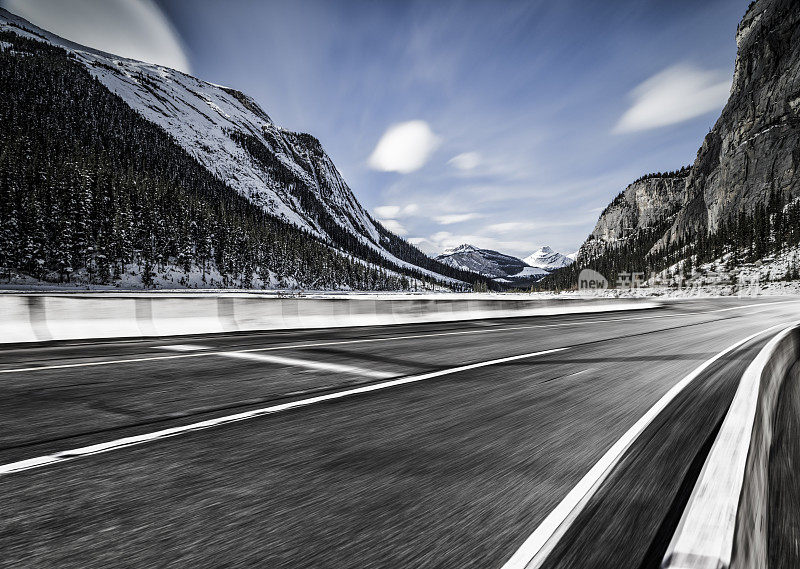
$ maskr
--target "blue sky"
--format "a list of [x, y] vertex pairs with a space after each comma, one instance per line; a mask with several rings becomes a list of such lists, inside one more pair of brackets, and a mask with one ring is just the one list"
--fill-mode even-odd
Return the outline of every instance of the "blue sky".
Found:
[[309, 132], [319, 138], [362, 203], [385, 224], [430, 253], [465, 241], [523, 257], [545, 243], [566, 253], [574, 251], [592, 229], [600, 211], [628, 183], [645, 172], [674, 169], [691, 162], [727, 98], [736, 50], [735, 30], [749, 0], [513, 1], [261, 1], [41, 0], [0, 0], [4, 6], [70, 39], [126, 55], [182, 68], [201, 78], [240, 89], [256, 98], [276, 123], [293, 130]]

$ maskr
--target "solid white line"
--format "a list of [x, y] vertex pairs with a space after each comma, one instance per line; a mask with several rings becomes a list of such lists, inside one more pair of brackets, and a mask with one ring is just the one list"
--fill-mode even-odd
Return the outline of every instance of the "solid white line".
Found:
[[507, 362], [559, 352], [569, 349], [565, 347], [501, 358], [402, 378], [313, 397], [204, 421], [145, 434], [123, 438], [106, 442], [15, 462], [0, 466], [0, 475], [29, 470], [85, 456], [107, 452], [131, 446], [236, 422], [242, 421], [280, 412], [388, 388]]
[[214, 354], [210, 352], [203, 352], [201, 353], [193, 353], [165, 356], [143, 357], [118, 360], [107, 360], [96, 362], [86, 362], [66, 364], [60, 364], [22, 368], [0, 370], [0, 374], [42, 371], [60, 369], [114, 365], [152, 361], [180, 359], [207, 356]]
[[[757, 303], [736, 307], [731, 307], [710, 311], [710, 313], [724, 312], [732, 310], [750, 308], [758, 307], [763, 309], [768, 308], [774, 305], [778, 305], [783, 304], [800, 302], [800, 301], [796, 300], [785, 300], [787, 301], [769, 302]], [[757, 310], [759, 311], [754, 311], [754, 313], [760, 312], [762, 310]]]
[[[237, 350], [241, 353], [296, 349], [341, 345], [397, 341], [437, 337], [502, 332], [529, 329], [580, 326], [595, 324], [666, 318], [673, 318], [703, 315], [719, 312], [795, 302], [800, 302], [795, 300], [770, 303], [759, 303], [710, 311], [675, 314], [667, 314], [633, 317], [622, 316], [618, 318], [551, 324], [525, 325], [500, 328], [483, 328], [476, 330], [467, 330], [375, 338], [294, 344]], [[219, 352], [195, 352], [164, 356], [153, 356], [125, 359], [50, 365], [0, 370], [0, 374], [29, 372], [86, 367], [90, 367], [189, 358], [205, 357], [217, 354]], [[157, 349], [165, 349], [165, 346], [158, 346]]]
[[161, 349], [169, 351], [184, 352], [193, 352], [197, 351], [208, 350], [209, 348], [205, 346], [189, 344], [175, 344], [171, 345], [157, 346], [156, 349]]
[[[733, 554], [734, 537], [748, 460], [752, 459], [751, 455], [766, 447], [763, 457], [769, 450], [769, 442], [760, 441], [757, 449], [751, 449], [751, 443], [756, 427], [757, 409], [776, 396], [782, 382], [763, 377], [765, 370], [774, 357], [779, 345], [796, 329], [800, 322], [795, 322], [771, 339], [762, 349], [743, 374], [734, 397], [696, 483], [677, 529], [668, 548], [661, 566], [665, 569], [694, 568], [703, 566], [730, 567]], [[759, 566], [758, 556], [743, 554], [740, 565]], [[753, 525], [758, 528], [761, 517], [752, 511]], [[760, 418], [762, 422], [772, 423], [772, 418]]]
[[365, 369], [353, 366], [319, 361], [315, 361], [262, 354], [233, 351], [224, 351], [222, 352], [215, 352], [216, 355], [233, 358], [263, 362], [273, 363], [281, 365], [301, 367], [311, 369], [333, 372], [352, 374], [379, 379], [386, 379], [392, 377], [396, 377], [401, 374], [374, 370]]
[[751, 335], [735, 343], [704, 362], [676, 384], [655, 403], [599, 460], [541, 523], [504, 565], [501, 569], [534, 569], [540, 567], [555, 546], [628, 449], [638, 437], [675, 397], [703, 372], [718, 360], [751, 340], [763, 334], [786, 325], [778, 324]]

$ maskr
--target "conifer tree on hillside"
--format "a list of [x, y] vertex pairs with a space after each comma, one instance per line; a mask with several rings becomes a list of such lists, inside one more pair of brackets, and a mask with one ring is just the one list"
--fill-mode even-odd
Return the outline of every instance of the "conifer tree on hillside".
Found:
[[[132, 268], [145, 286], [154, 286], [168, 269], [177, 272], [175, 286], [188, 282], [192, 271], [207, 285], [241, 287], [293, 284], [304, 287], [397, 290], [428, 277], [424, 269], [467, 283], [485, 278], [438, 263], [387, 230], [380, 236], [387, 251], [417, 267], [397, 263], [346, 231], [332, 219], [329, 210], [292, 172], [275, 160], [256, 139], [240, 133], [235, 140], [257, 160], [262, 160], [314, 215], [327, 237], [322, 238], [289, 224], [248, 201], [211, 174], [157, 126], [141, 117], [62, 49], [9, 32], [0, 32], [0, 39], [7, 48], [0, 49], [0, 179], [0, 278], [17, 272], [48, 281], [70, 282], [79, 274], [84, 281], [105, 285], [127, 277]], [[319, 143], [309, 135], [295, 135], [312, 150]]]
[[640, 231], [619, 242], [608, 245], [599, 255], [590, 257], [580, 256], [574, 264], [550, 273], [536, 288], [543, 290], [558, 288], [569, 289], [576, 287], [579, 273], [583, 268], [591, 268], [598, 271], [613, 283], [620, 272], [660, 272], [675, 264], [683, 262], [683, 273], [689, 277], [693, 268], [730, 254], [730, 261], [753, 262], [768, 256], [781, 254], [786, 248], [800, 246], [800, 199], [788, 203], [780, 191], [772, 191], [765, 203], [758, 204], [748, 210], [742, 209], [724, 220], [714, 232], [700, 232], [687, 241], [682, 239], [659, 248], [654, 247], [666, 230], [668, 221], [651, 228]]

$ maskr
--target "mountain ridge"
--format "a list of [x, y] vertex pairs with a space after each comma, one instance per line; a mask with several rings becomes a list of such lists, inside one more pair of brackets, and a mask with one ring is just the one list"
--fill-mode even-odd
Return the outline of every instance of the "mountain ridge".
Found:
[[525, 260], [489, 249], [482, 249], [469, 244], [461, 245], [447, 249], [436, 259], [455, 267], [471, 270], [492, 278], [496, 281], [511, 286], [526, 287], [542, 279], [558, 268], [570, 265], [574, 261], [567, 256], [553, 250], [548, 246], [544, 246], [529, 256]]
[[[331, 249], [332, 253], [363, 262], [378, 271], [460, 287], [475, 281], [476, 276], [438, 263], [378, 224], [360, 204], [316, 138], [311, 135], [291, 132], [277, 126], [253, 99], [234, 89], [211, 84], [174, 70], [97, 51], [55, 36], [0, 8], [0, 33], [6, 34], [0, 51], [6, 62], [24, 74], [34, 67], [70, 82], [74, 89], [94, 91], [98, 104], [120, 108], [97, 89], [101, 88], [123, 102], [139, 119], [125, 113], [126, 129], [141, 119], [157, 128], [223, 185], [266, 214], [297, 228], [301, 233]], [[92, 226], [89, 244], [83, 236], [80, 246], [71, 245], [60, 261], [52, 250], [39, 259], [49, 270], [34, 270], [42, 279], [57, 272], [59, 281], [83, 271], [96, 276], [91, 265], [96, 262], [97, 240], [108, 235]], [[25, 121], [58, 121], [62, 118], [39, 108], [46, 117], [26, 116], [19, 105], [6, 109], [5, 121], [17, 127], [6, 132], [5, 146], [14, 150], [21, 141], [18, 133], [33, 127]], [[84, 106], [85, 136], [98, 140], [112, 134], [101, 130], [96, 110]], [[14, 84], [14, 74], [5, 75], [7, 95], [20, 97], [20, 104], [35, 105], [25, 86]], [[24, 209], [25, 195], [8, 195], [10, 222]], [[6, 254], [0, 250], [0, 263], [8, 270], [14, 269], [22, 253]], [[8, 242], [31, 239], [18, 233], [24, 224], [16, 223], [16, 229], [9, 228]], [[49, 77], [42, 77], [43, 96], [58, 97], [58, 92], [47, 85]], [[69, 209], [74, 196], [59, 196], [60, 210]], [[96, 226], [95, 220], [78, 219], [74, 213], [69, 222]], [[89, 74], [94, 84], [79, 78], [77, 65]], [[63, 182], [68, 193], [80, 182], [77, 178]], [[53, 98], [62, 115], [74, 111]], [[193, 265], [198, 263], [198, 245], [192, 240]], [[175, 256], [164, 251], [151, 253], [172, 258], [169, 264], [175, 267]], [[50, 197], [43, 195], [41, 207], [52, 208]], [[151, 152], [149, 148], [133, 147], [133, 155]], [[174, 181], [175, 175], [167, 165], [163, 174]], [[299, 286], [309, 278], [289, 278]], [[297, 241], [291, 247], [297, 252], [304, 246]], [[230, 283], [237, 279], [224, 278], [220, 269], [219, 279]], [[242, 276], [240, 283], [250, 283], [254, 279]], [[89, 245], [94, 253], [78, 250]], [[102, 147], [89, 143], [102, 155]], [[36, 246], [44, 251], [48, 246], [44, 243]], [[47, 136], [42, 130], [34, 136]], [[44, 45], [60, 51], [45, 50]], [[280, 235], [292, 233], [281, 229]]]
[[523, 261], [515, 257], [492, 250], [479, 248], [469, 244], [463, 244], [447, 250], [442, 254], [437, 256], [436, 259], [455, 268], [472, 271], [492, 278], [507, 277], [518, 273], [526, 267]]

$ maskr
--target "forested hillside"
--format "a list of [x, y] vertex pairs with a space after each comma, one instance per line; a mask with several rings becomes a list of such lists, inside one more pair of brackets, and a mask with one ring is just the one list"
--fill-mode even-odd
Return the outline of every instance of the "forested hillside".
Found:
[[[405, 261], [394, 260], [329, 220], [329, 209], [299, 184], [287, 184], [309, 208], [315, 208], [326, 232], [307, 231], [275, 216], [231, 188], [202, 165], [161, 128], [147, 120], [96, 79], [69, 51], [7, 30], [0, 32], [0, 255], [0, 278], [20, 273], [45, 281], [79, 280], [89, 283], [111, 283], [134, 274], [147, 287], [169, 275], [175, 286], [201, 285], [233, 287], [288, 286], [382, 290], [406, 289], [436, 280], [458, 290], [481, 278], [437, 263], [380, 227], [383, 246]], [[259, 149], [240, 136], [241, 145], [258, 158]], [[297, 135], [306, 146], [319, 145], [312, 136]]]
[[[652, 273], [664, 273], [666, 280], [680, 274], [687, 278], [691, 277], [693, 270], [701, 264], [725, 257], [727, 265], [731, 268], [779, 254], [787, 248], [800, 245], [800, 201], [785, 203], [782, 192], [773, 192], [766, 203], [758, 204], [753, 211], [741, 211], [720, 223], [719, 228], [710, 234], [701, 234], [690, 240], [680, 239], [674, 242], [651, 249], [669, 225], [669, 219], [656, 226], [641, 231], [635, 238], [622, 240], [605, 248], [601, 254], [592, 257], [584, 253], [576, 264], [559, 270], [544, 279], [540, 285], [542, 289], [570, 289], [576, 285], [580, 270], [589, 267], [600, 272], [614, 284], [619, 273], [641, 272], [648, 276]], [[784, 277], [791, 280], [800, 278], [795, 267]]]

